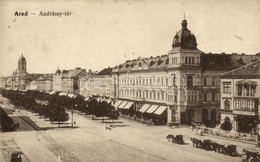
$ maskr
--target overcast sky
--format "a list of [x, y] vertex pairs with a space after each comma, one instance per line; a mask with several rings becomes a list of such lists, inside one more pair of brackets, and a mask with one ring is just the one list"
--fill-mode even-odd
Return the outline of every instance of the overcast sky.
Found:
[[[54, 73], [59, 65], [59, 69], [72, 69], [76, 67], [81, 67], [87, 69], [100, 70], [109, 66], [112, 67], [122, 63], [128, 59], [134, 59], [140, 57], [147, 57], [167, 54], [171, 47], [172, 40], [176, 32], [181, 29], [181, 22], [185, 13], [188, 24], [188, 28], [197, 38], [198, 47], [201, 51], [219, 53], [223, 52], [228, 53], [239, 53], [254, 54], [260, 52], [260, 0], [199, 0], [129, 0], [91, 0], [64, 1], [58, 0], [36, 1], [30, 0], [26, 2], [0, 0], [0, 76], [10, 75], [13, 70], [17, 69], [17, 62], [22, 53], [26, 57], [27, 63], [27, 71], [30, 73]], [[45, 12], [50, 11], [60, 12], [69, 11], [73, 14], [68, 17], [63, 16], [61, 17], [52, 16], [46, 17], [38, 16], [41, 11]], [[14, 17], [15, 11], [29, 11], [29, 17]], [[31, 13], [36, 13], [36, 16], [32, 16]]]

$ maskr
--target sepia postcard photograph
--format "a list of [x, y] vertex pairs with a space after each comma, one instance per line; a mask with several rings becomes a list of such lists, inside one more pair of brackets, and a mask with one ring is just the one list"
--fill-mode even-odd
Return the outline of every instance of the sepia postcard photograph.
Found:
[[260, 162], [260, 0], [126, 0], [0, 0], [0, 162], [172, 162]]

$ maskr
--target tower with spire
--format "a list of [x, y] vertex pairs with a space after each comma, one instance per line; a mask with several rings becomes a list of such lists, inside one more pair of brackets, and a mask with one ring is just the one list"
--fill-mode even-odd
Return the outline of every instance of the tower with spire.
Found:
[[27, 64], [25, 57], [22, 55], [24, 54], [22, 54], [18, 61], [18, 67], [17, 71], [18, 69], [18, 74], [21, 75], [22, 74], [26, 74], [27, 72], [27, 66], [26, 68]]

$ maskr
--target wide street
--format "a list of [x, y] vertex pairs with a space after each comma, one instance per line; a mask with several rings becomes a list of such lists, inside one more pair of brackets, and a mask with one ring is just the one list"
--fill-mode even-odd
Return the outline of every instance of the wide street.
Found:
[[[148, 126], [148, 125], [122, 118], [114, 123], [110, 131], [105, 129], [108, 123], [101, 123], [101, 120], [91, 120], [91, 116], [86, 116], [78, 113], [74, 113], [74, 117], [76, 121], [76, 128], [67, 128], [71, 123], [64, 124], [65, 128], [57, 128], [56, 124], [54, 125], [25, 110], [16, 110], [13, 115], [18, 116], [27, 116], [41, 128], [47, 128], [56, 127], [52, 129], [35, 131], [22, 131], [21, 129], [15, 132], [0, 133], [0, 161], [10, 161], [10, 155], [12, 151], [16, 150], [24, 152], [23, 161], [40, 162], [53, 162], [62, 161], [66, 162], [83, 161], [128, 161], [154, 161], [158, 162], [161, 161], [206, 162], [229, 162], [241, 161], [241, 157], [233, 157], [192, 147], [189, 137], [196, 137], [202, 139], [210, 139], [223, 144], [236, 144], [240, 153], [242, 148], [257, 149], [251, 144], [243, 143], [226, 139], [217, 138], [212, 136], [198, 136], [188, 128], [172, 128], [165, 126]], [[183, 134], [186, 144], [182, 145], [178, 145], [167, 141], [165, 138], [167, 134]], [[14, 107], [5, 99], [0, 96], [0, 106], [9, 109]], [[29, 123], [27, 122], [22, 122], [20, 128]], [[109, 119], [105, 122], [111, 122]]]

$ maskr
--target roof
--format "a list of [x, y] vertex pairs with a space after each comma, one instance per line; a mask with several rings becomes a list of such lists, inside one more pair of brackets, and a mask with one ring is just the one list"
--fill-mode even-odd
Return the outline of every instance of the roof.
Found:
[[259, 55], [253, 55], [235, 54], [223, 54], [225, 53], [219, 54], [214, 54], [210, 53], [208, 54], [202, 53], [201, 56], [201, 66], [203, 71], [209, 70], [220, 71], [227, 71], [232, 70], [247, 64], [255, 61], [259, 59], [260, 57]]
[[105, 68], [96, 74], [97, 75], [112, 75], [112, 68], [108, 67], [109, 68]]
[[41, 76], [36, 79], [38, 81], [43, 80], [41, 81], [49, 80], [53, 80], [53, 74], [45, 74]]
[[172, 46], [173, 48], [178, 47], [182, 48], [180, 49], [185, 49], [196, 50], [197, 48], [197, 43], [195, 35], [193, 34], [192, 33], [188, 28], [187, 30], [187, 20], [184, 19], [181, 24], [182, 24], [182, 29], [176, 33], [176, 34], [173, 39]]
[[37, 79], [38, 78], [44, 74], [28, 74], [24, 76], [19, 79], [29, 80], [32, 81]]
[[243, 66], [227, 72], [222, 74], [221, 77], [222, 78], [249, 78], [247, 79], [252, 78], [259, 78], [260, 76], [260, 60], [257, 60], [257, 61], [249, 63], [249, 64]]
[[74, 68], [76, 69], [70, 70], [62, 70], [61, 76], [62, 75], [64, 77], [71, 77], [75, 78], [83, 76], [86, 76], [86, 70], [84, 69], [82, 69], [78, 67]]

